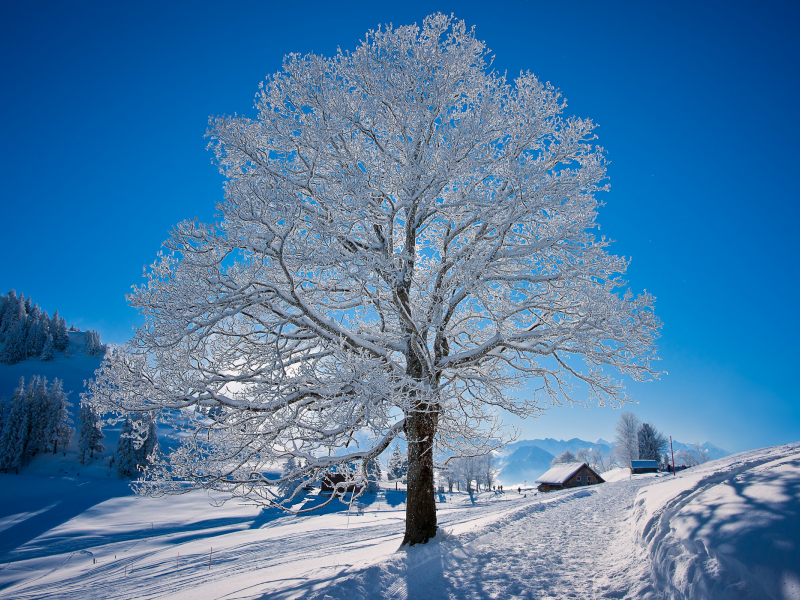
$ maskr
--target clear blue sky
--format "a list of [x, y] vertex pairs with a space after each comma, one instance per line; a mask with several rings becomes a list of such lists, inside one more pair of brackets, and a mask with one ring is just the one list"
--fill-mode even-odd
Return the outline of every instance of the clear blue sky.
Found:
[[[82, 327], [99, 329], [105, 341], [124, 342], [138, 318], [123, 299], [174, 224], [187, 217], [212, 218], [215, 201], [221, 200], [221, 178], [211, 163], [204, 136], [208, 115], [236, 112], [250, 116], [258, 82], [279, 68], [287, 52], [332, 54], [338, 46], [352, 49], [368, 29], [387, 22], [405, 26], [439, 9], [465, 19], [496, 54], [495, 67], [513, 75], [526, 68], [560, 88], [570, 103], [568, 112], [595, 120], [610, 158], [611, 191], [599, 218], [603, 233], [616, 240], [615, 252], [633, 258], [628, 280], [636, 292], [644, 288], [658, 296], [657, 311], [665, 323], [659, 351], [668, 374], [659, 383], [632, 386], [638, 414], [681, 441], [709, 440], [731, 451], [800, 440], [800, 396], [797, 383], [798, 297], [798, 91], [800, 22], [795, 3], [672, 2], [668, 3], [569, 2], [400, 3], [143, 2], [5, 3], [0, 24], [3, 128], [0, 169], [3, 221], [0, 290], [16, 289]], [[616, 411], [572, 407], [551, 411], [544, 418], [524, 423], [524, 437], [611, 437]]]

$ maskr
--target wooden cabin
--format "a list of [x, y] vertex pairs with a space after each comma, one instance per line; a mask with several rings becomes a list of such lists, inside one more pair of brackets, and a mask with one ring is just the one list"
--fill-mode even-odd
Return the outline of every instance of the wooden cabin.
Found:
[[584, 462], [574, 462], [572, 463], [562, 463], [556, 465], [537, 479], [535, 483], [539, 483], [538, 490], [542, 492], [546, 492], [563, 489], [589, 485], [593, 485], [605, 482], [602, 478]]
[[654, 473], [659, 472], [659, 466], [657, 461], [653, 460], [632, 460], [630, 464], [631, 474]]

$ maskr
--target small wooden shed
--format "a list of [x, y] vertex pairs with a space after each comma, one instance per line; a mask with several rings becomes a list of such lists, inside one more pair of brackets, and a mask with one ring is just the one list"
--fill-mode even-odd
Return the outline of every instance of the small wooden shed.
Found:
[[538, 490], [542, 492], [546, 492], [568, 488], [604, 483], [604, 480], [592, 469], [584, 462], [575, 462], [571, 463], [562, 463], [556, 465], [536, 480], [536, 483], [539, 483]]
[[657, 461], [653, 460], [631, 460], [631, 474], [654, 473], [659, 472], [659, 466]]

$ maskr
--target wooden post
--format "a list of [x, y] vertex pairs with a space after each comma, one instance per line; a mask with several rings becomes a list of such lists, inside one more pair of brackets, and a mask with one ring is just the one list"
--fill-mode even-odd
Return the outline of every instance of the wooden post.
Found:
[[673, 475], [676, 476], [675, 466], [674, 459], [674, 451], [673, 444], [671, 436], [670, 437], [670, 444], [672, 457]]

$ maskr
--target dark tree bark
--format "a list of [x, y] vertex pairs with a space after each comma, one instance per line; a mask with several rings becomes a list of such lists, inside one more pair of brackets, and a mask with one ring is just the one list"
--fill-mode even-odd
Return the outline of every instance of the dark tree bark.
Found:
[[433, 445], [438, 415], [426, 406], [406, 417], [406, 432], [408, 444], [408, 468], [407, 481], [406, 528], [402, 545], [413, 545], [427, 542], [437, 534], [437, 522], [435, 500], [433, 457]]

